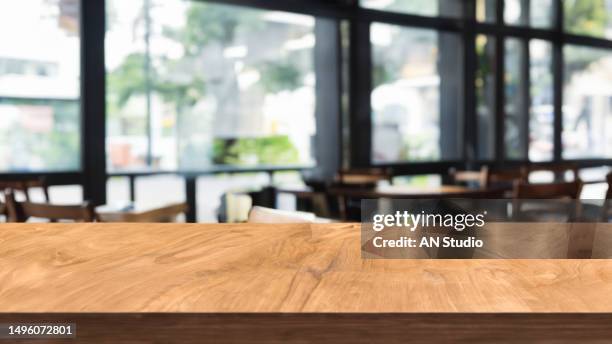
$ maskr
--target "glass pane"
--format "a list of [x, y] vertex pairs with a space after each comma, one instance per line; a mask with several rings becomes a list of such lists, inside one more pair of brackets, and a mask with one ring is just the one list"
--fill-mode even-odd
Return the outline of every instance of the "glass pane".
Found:
[[526, 25], [527, 22], [521, 0], [505, 0], [504, 5], [505, 3], [504, 12], [504, 21], [506, 24], [517, 25]]
[[116, 0], [108, 0], [107, 5], [106, 62], [107, 78], [107, 114], [106, 118], [107, 136], [106, 146], [107, 156], [107, 169], [113, 170], [144, 168], [147, 164], [147, 153], [148, 149], [147, 126], [148, 91], [149, 75], [147, 71], [147, 58], [145, 42], [146, 31], [144, 18], [146, 14], [145, 1], [141, 0], [128, 1]]
[[19, 1], [4, 1], [0, 3], [0, 42], [0, 171], [39, 171], [78, 170], [80, 166], [80, 146], [79, 85], [80, 75], [79, 0], [23, 0]]
[[493, 160], [495, 153], [494, 149], [495, 139], [495, 106], [496, 102], [495, 95], [495, 72], [496, 68], [495, 43], [495, 36], [478, 35], [476, 41], [477, 66], [475, 83], [477, 107], [477, 131], [478, 143], [476, 155], [477, 159], [482, 160]]
[[360, 0], [361, 6], [372, 9], [396, 12], [427, 16], [462, 17], [464, 0], [380, 0]]
[[553, 25], [553, 0], [505, 0], [504, 18], [505, 24], [516, 25], [520, 25], [529, 26], [537, 28], [551, 28]]
[[[107, 40], [109, 54], [116, 54], [108, 61], [109, 81], [117, 71], [126, 70], [119, 83], [109, 85], [109, 102], [114, 102], [115, 121], [121, 130], [110, 131], [109, 142], [120, 146], [118, 160], [127, 167], [146, 163], [149, 133], [152, 154], [149, 158], [154, 167], [189, 170], [204, 169], [213, 165], [235, 165], [239, 166], [309, 164], [313, 162], [311, 145], [315, 132], [315, 75], [314, 71], [315, 17], [193, 1], [165, 0], [146, 0], [139, 3], [111, 0], [109, 10], [127, 17], [126, 24], [115, 29], [115, 40], [111, 40], [112, 24]], [[122, 118], [130, 118], [134, 124], [125, 126], [131, 132], [121, 131]], [[111, 147], [110, 160], [115, 161]]]
[[608, 50], [574, 46], [569, 45], [564, 48], [565, 71], [564, 76], [563, 139], [563, 158], [608, 158], [612, 157], [612, 96], [612, 51]]
[[496, 18], [497, 0], [477, 0], [476, 7], [476, 18], [479, 22], [494, 23], [496, 22]]
[[554, 13], [553, 0], [531, 0], [530, 5], [530, 26], [537, 28], [552, 28], [554, 25]]
[[612, 38], [612, 0], [564, 0], [564, 22], [565, 30], [575, 34], [586, 35], [604, 38]]
[[549, 161], [553, 159], [554, 145], [554, 118], [553, 95], [552, 52], [552, 43], [540, 40], [532, 40], [530, 43], [530, 73], [531, 85], [530, 89], [531, 95], [530, 122], [529, 155], [529, 160], [538, 162], [545, 161]]
[[373, 161], [378, 163], [402, 161], [433, 161], [457, 159], [461, 156], [460, 117], [460, 98], [462, 62], [455, 52], [460, 50], [460, 40], [457, 35], [422, 29], [416, 29], [376, 23], [371, 26], [371, 40], [373, 47], [373, 91], [371, 97], [372, 106], [373, 154]]
[[505, 78], [505, 144], [506, 159], [522, 159], [526, 158], [524, 148], [526, 131], [524, 126], [527, 113], [524, 112], [526, 101], [523, 90], [527, 87], [526, 82], [523, 76], [523, 69], [525, 65], [524, 55], [526, 47], [523, 40], [512, 38], [508, 38], [505, 42], [505, 68], [504, 72]]

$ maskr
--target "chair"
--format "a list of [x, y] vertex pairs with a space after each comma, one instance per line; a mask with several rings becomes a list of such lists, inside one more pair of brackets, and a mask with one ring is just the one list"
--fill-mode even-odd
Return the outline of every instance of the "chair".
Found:
[[[522, 181], [516, 181], [514, 187], [513, 206], [515, 218], [542, 219], [548, 215], [567, 215], [569, 220], [575, 220], [581, 216], [581, 205], [579, 201], [580, 195], [582, 188], [582, 182], [579, 180], [571, 182], [554, 183], [546, 184], [529, 184]], [[531, 209], [525, 211], [525, 206], [531, 203]], [[558, 206], [556, 210], [552, 210], [554, 206]]]
[[610, 172], [606, 177], [607, 185], [608, 183], [608, 188], [605, 199], [602, 209], [602, 216], [601, 218], [603, 222], [608, 222], [610, 219], [610, 215], [612, 199], [612, 172]]
[[50, 201], [48, 185], [45, 178], [37, 178], [39, 179], [22, 180], [4, 181], [0, 181], [0, 190], [4, 190], [9, 189], [22, 192], [24, 194], [26, 201], [30, 202], [30, 196], [29, 192], [31, 188], [42, 188], [44, 196], [45, 202], [49, 202]]
[[510, 189], [512, 189], [515, 182], [527, 182], [524, 168], [513, 168], [511, 169], [487, 170], [486, 177], [485, 188], [498, 187], [504, 187]]
[[3, 216], [8, 218], [6, 205], [1, 199], [0, 201], [0, 216]]
[[506, 189], [510, 190], [516, 180], [525, 180], [525, 174], [523, 169], [514, 169], [492, 170], [488, 166], [484, 166], [478, 171], [458, 171], [452, 168], [449, 172], [449, 175], [455, 184], [459, 184], [474, 185], [481, 189]]
[[64, 220], [69, 220], [77, 222], [95, 222], [97, 219], [93, 206], [86, 202], [81, 205], [54, 205], [42, 203], [22, 202], [16, 201], [12, 190], [7, 190], [5, 193], [8, 218], [8, 222], [25, 222], [31, 218], [40, 218], [47, 219], [53, 222]]
[[293, 211], [289, 211], [267, 208], [258, 206], [254, 206], [249, 213], [248, 223], [266, 223], [271, 224], [294, 223], [313, 223], [317, 222], [316, 216], [312, 213]]
[[[341, 170], [337, 173], [333, 187], [345, 187], [366, 189], [375, 188], [379, 182], [384, 181], [391, 182], [392, 175], [390, 170], [381, 168], [355, 168], [357, 169]], [[345, 221], [350, 220], [356, 221], [360, 216], [360, 199], [356, 199], [342, 195], [338, 195], [336, 198], [339, 218]]]

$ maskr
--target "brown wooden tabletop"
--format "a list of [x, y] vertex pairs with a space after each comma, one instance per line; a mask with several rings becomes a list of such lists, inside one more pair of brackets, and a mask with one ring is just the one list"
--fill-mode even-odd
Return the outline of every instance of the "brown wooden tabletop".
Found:
[[412, 312], [612, 312], [612, 261], [606, 260], [361, 260], [359, 226], [351, 224], [224, 225], [164, 224], [4, 224], [0, 229], [0, 281], [0, 312]]
[[[198, 342], [196, 335], [217, 335], [215, 342], [236, 342], [240, 335], [252, 342], [290, 342], [292, 332], [317, 342], [358, 343], [384, 338], [391, 342], [445, 342], [451, 334], [454, 342], [506, 342], [519, 327], [524, 330], [517, 338], [532, 339], [545, 334], [561, 340], [579, 337], [576, 331], [590, 327], [589, 338], [595, 340], [607, 337], [612, 329], [612, 317], [595, 314], [612, 310], [612, 260], [361, 260], [359, 224], [220, 225], [182, 224], [4, 224], [0, 226], [0, 321], [78, 321], [82, 340], [99, 335], [115, 343], [137, 333], [153, 341], [174, 342], [172, 338], [187, 342]], [[117, 331], [132, 331], [130, 336], [114, 337], [106, 326], [116, 326]], [[585, 324], [579, 330], [570, 324]], [[413, 336], [407, 341], [406, 330]]]

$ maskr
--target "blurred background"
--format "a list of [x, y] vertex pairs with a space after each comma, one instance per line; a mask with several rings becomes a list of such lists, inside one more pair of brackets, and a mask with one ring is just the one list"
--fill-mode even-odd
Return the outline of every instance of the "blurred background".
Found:
[[[0, 4], [0, 181], [45, 180], [51, 203], [70, 204], [87, 200], [112, 212], [159, 208], [171, 204], [185, 204], [182, 221], [201, 222], [244, 220], [249, 208], [257, 204], [278, 209], [314, 211], [313, 196], [337, 184], [345, 171], [385, 172], [385, 186], [428, 188], [451, 184], [452, 170], [480, 171], [482, 167], [501, 169], [572, 163], [585, 183], [580, 197], [605, 199], [607, 187], [605, 176], [612, 162], [612, 0], [289, 0], [285, 1], [113, 0], [19, 0]], [[32, 187], [32, 200], [44, 202], [44, 189]], [[535, 173], [530, 180], [543, 183], [555, 176]], [[328, 204], [326, 213], [338, 210]], [[329, 202], [337, 195], [324, 195]]]

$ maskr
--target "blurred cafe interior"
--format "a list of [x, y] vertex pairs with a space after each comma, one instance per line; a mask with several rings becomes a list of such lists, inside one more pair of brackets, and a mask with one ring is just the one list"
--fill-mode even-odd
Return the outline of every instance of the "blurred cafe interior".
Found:
[[273, 222], [360, 221], [360, 199], [461, 198], [576, 198], [600, 201], [602, 219], [609, 220], [606, 199], [611, 197], [612, 135], [612, 0], [19, 0], [0, 3], [0, 221], [200, 222]]

